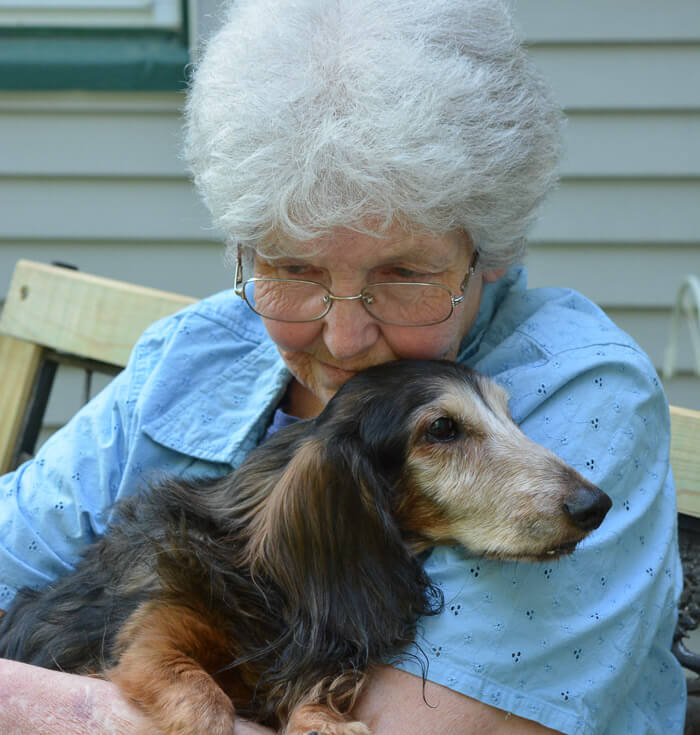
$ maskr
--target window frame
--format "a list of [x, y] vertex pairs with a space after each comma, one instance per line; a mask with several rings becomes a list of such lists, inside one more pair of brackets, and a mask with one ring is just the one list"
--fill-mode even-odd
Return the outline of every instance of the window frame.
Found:
[[178, 31], [182, 24], [182, 4], [177, 0], [0, 0], [0, 27], [105, 28], [136, 28]]
[[190, 59], [188, 24], [189, 4], [186, 0], [177, 0], [180, 7], [181, 25], [176, 30], [148, 27], [106, 27], [10, 26], [0, 27], [0, 91], [46, 91], [69, 90], [130, 91], [183, 91], [187, 84], [187, 69]]

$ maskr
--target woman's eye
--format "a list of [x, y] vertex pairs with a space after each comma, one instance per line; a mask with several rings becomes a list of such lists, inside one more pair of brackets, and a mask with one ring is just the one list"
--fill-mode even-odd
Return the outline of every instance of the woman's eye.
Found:
[[441, 417], [431, 423], [426, 432], [427, 439], [432, 442], [448, 442], [454, 440], [459, 434], [458, 425], [453, 419], [446, 417]]
[[308, 277], [315, 273], [314, 269], [307, 265], [296, 265], [290, 264], [286, 265], [278, 266], [278, 270], [281, 277], [295, 278], [302, 277]]
[[386, 281], [388, 282], [397, 281], [422, 282], [430, 279], [433, 275], [423, 271], [415, 270], [410, 268], [398, 266], [387, 266], [374, 271], [369, 281], [380, 282]]
[[425, 275], [418, 271], [407, 268], [397, 267], [393, 269], [393, 270], [396, 275], [402, 278], [415, 278]]

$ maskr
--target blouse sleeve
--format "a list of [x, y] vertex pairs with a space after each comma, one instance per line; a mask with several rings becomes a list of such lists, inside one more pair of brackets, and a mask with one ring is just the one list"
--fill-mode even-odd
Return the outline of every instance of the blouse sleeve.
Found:
[[71, 570], [81, 550], [104, 530], [109, 507], [117, 496], [132, 440], [137, 397], [171, 329], [170, 322], [164, 321], [149, 328], [136, 346], [126, 368], [101, 392], [75, 415], [71, 421], [47, 440], [34, 458], [22, 464], [17, 470], [0, 477], [0, 609], [5, 609], [21, 586], [37, 587]]

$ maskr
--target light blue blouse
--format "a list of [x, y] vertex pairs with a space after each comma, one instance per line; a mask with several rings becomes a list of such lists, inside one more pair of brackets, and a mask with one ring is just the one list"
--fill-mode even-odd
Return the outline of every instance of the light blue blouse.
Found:
[[[445, 594], [446, 606], [442, 615], [422, 621], [418, 642], [429, 659], [428, 678], [484, 702], [572, 735], [679, 734], [683, 731], [685, 692], [682, 670], [669, 652], [682, 580], [677, 550], [675, 493], [669, 467], [669, 416], [658, 378], [643, 351], [594, 305], [575, 292], [559, 289], [526, 290], [524, 269], [514, 268], [495, 284], [486, 284], [478, 319], [462, 346], [459, 360], [494, 378], [510, 391], [512, 416], [532, 439], [547, 446], [613, 497], [614, 506], [603, 523], [572, 556], [549, 563], [509, 563], [473, 558], [454, 548], [436, 548], [425, 565]], [[202, 301], [150, 327], [138, 343], [125, 370], [42, 447], [36, 458], [0, 479], [0, 609], [7, 606], [20, 585], [39, 586], [71, 570], [82, 548], [106, 528], [110, 504], [151, 480], [170, 474], [191, 477], [219, 475], [237, 466], [262, 437], [291, 377], [259, 321], [230, 290]], [[409, 660], [402, 667], [418, 672]]]

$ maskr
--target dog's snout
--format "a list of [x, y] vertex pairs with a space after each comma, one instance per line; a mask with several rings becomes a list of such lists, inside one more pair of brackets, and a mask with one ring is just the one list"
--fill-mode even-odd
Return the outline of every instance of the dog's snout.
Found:
[[582, 485], [575, 488], [565, 500], [563, 506], [565, 512], [577, 528], [584, 531], [591, 531], [599, 527], [612, 505], [610, 497], [595, 486]]

